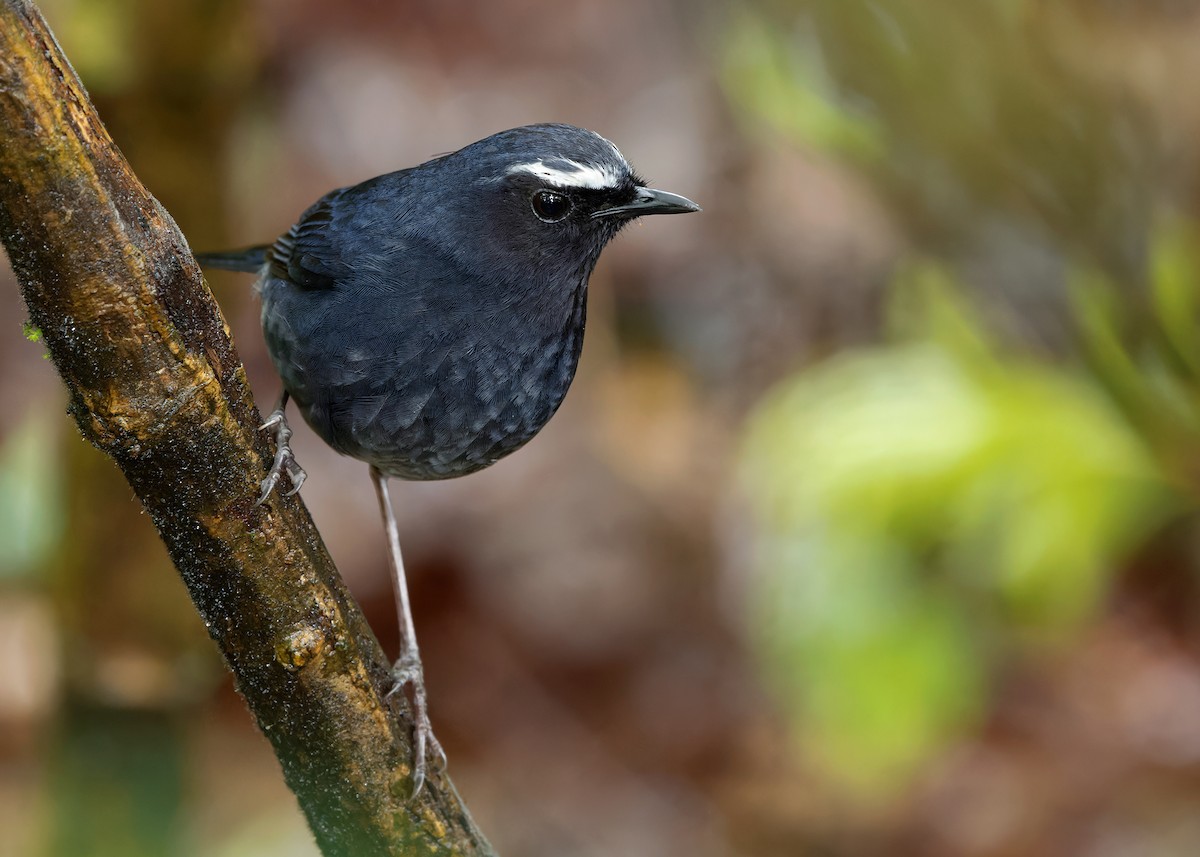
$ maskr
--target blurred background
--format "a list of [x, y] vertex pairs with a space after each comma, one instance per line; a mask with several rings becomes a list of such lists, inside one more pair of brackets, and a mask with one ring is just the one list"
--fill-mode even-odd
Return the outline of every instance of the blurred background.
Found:
[[[198, 250], [273, 240], [317, 195], [531, 121], [571, 121], [607, 135], [654, 184], [699, 201], [703, 215], [649, 220], [610, 247], [592, 280], [588, 339], [579, 376], [562, 410], [534, 443], [480, 475], [445, 483], [394, 485], [435, 723], [461, 794], [501, 854], [560, 857], [1196, 855], [1200, 846], [1200, 252], [1198, 217], [1200, 2], [1186, 0], [644, 0], [640, 2], [365, 0], [44, 0], [41, 5], [123, 152]], [[316, 855], [304, 822], [142, 510], [113, 465], [77, 438], [60, 385], [4, 267], [0, 298], [0, 853], [19, 855]], [[303, 496], [387, 651], [398, 648], [382, 531], [364, 464], [340, 458], [303, 428], [294, 445], [310, 477]], [[262, 343], [249, 278], [211, 277], [262, 407], [279, 391]]]

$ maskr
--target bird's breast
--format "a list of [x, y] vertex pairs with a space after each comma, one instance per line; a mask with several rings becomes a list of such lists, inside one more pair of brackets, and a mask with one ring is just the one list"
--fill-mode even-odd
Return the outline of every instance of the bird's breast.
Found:
[[379, 401], [366, 397], [351, 396], [340, 402], [329, 403], [335, 446], [347, 454], [369, 461], [386, 473], [408, 479], [440, 479], [464, 475], [486, 467], [524, 445], [549, 421], [564, 399], [575, 373], [579, 354], [578, 341], [546, 342], [521, 354], [489, 347], [447, 355], [435, 365], [426, 367], [430, 374], [424, 378], [398, 377]]
[[[456, 477], [484, 468], [524, 445], [546, 424], [560, 406], [574, 376], [581, 351], [584, 325], [585, 298], [582, 287], [568, 312], [556, 324], [523, 324], [519, 314], [489, 323], [466, 324], [455, 330], [432, 331], [426, 326], [361, 334], [349, 329], [340, 346], [320, 352], [305, 347], [304, 338], [264, 316], [269, 348], [286, 387], [315, 431], [339, 452], [372, 464], [387, 474], [408, 479], [426, 480]], [[335, 323], [337, 313], [328, 313], [324, 325]]]

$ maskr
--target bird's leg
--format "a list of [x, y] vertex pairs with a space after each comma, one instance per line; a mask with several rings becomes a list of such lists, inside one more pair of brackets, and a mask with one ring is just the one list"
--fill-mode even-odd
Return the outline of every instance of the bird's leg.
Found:
[[291, 489], [284, 496], [291, 496], [299, 491], [307, 476], [304, 470], [299, 466], [289, 445], [292, 433], [285, 416], [285, 409], [290, 395], [284, 391], [278, 405], [259, 430], [273, 429], [276, 451], [272, 466], [267, 476], [260, 484], [260, 494], [255, 506], [264, 503], [276, 486], [285, 471], [292, 485]]
[[445, 753], [433, 733], [428, 713], [423, 671], [419, 653], [396, 522], [391, 503], [385, 475], [372, 465], [370, 470], [382, 513], [389, 546], [389, 558], [401, 634], [401, 653], [392, 670], [393, 686], [387, 693], [388, 698], [408, 685], [412, 688], [412, 706], [414, 723], [413, 798], [420, 793], [426, 777], [426, 751], [431, 752], [440, 768], [446, 765]]

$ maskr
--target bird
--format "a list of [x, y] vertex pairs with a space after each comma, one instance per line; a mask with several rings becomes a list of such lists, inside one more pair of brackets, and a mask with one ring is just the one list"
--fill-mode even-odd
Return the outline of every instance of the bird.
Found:
[[333, 450], [368, 464], [387, 538], [402, 645], [388, 696], [409, 687], [414, 723], [413, 797], [425, 782], [429, 754], [444, 768], [445, 755], [433, 732], [388, 478], [438, 480], [473, 474], [519, 449], [540, 431], [561, 405], [575, 374], [583, 343], [589, 278], [604, 247], [628, 224], [642, 216], [697, 212], [701, 208], [685, 197], [649, 187], [612, 142], [594, 132], [568, 124], [548, 123], [511, 128], [415, 166], [331, 191], [316, 201], [275, 242], [226, 252], [196, 254], [203, 266], [256, 274], [264, 339], [284, 392], [261, 428], [274, 433], [275, 455], [256, 502], [263, 504], [285, 476], [295, 494], [307, 478], [292, 452], [285, 408], [293, 400], [305, 421]]

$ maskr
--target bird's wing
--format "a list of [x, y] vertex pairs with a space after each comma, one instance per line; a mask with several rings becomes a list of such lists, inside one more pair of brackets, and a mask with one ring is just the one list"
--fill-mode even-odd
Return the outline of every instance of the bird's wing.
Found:
[[337, 230], [331, 227], [335, 219], [339, 202], [347, 189], [343, 188], [328, 193], [311, 206], [290, 229], [273, 244], [270, 253], [270, 275], [288, 282], [302, 289], [313, 290], [334, 288], [339, 278], [349, 273], [349, 266], [343, 258]]

